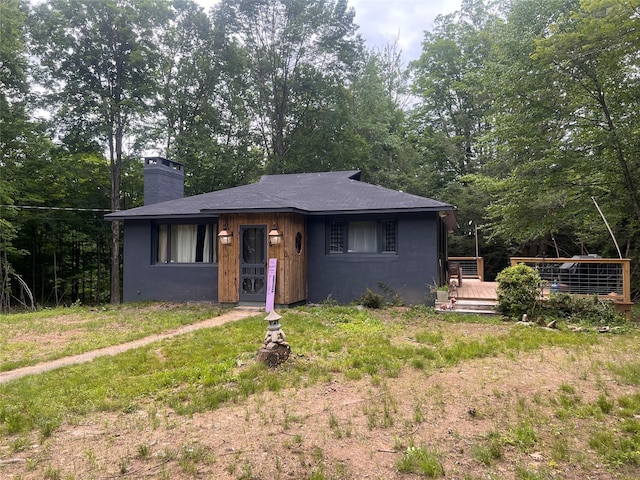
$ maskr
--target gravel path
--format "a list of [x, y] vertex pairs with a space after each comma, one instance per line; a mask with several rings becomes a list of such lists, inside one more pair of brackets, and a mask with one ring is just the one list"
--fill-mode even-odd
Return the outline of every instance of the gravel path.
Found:
[[8, 382], [28, 375], [37, 374], [56, 369], [65, 366], [89, 362], [98, 357], [114, 355], [155, 342], [185, 334], [205, 328], [209, 328], [219, 326], [229, 322], [235, 321], [260, 314], [261, 309], [240, 307], [221, 315], [198, 323], [188, 325], [159, 334], [153, 335], [129, 342], [102, 348], [84, 353], [34, 365], [0, 373], [0, 384]]

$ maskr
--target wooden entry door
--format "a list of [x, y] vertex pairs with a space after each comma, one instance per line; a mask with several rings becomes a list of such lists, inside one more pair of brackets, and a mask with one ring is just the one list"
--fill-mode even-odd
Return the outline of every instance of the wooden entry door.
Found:
[[240, 301], [255, 302], [266, 302], [267, 267], [266, 269], [266, 225], [253, 225], [251, 226], [240, 226], [240, 288], [239, 297]]

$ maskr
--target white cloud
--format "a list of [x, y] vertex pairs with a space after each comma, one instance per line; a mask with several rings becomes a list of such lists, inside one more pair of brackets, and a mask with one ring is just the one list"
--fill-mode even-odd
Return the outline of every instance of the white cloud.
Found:
[[349, 5], [354, 7], [356, 14], [355, 21], [360, 27], [360, 32], [366, 40], [368, 48], [381, 48], [392, 43], [397, 39], [406, 62], [419, 58], [421, 51], [421, 45], [425, 32], [433, 28], [435, 18], [439, 15], [451, 13], [460, 9], [461, 0], [349, 0]]
[[[348, 0], [350, 4], [356, 11], [355, 22], [360, 28], [360, 32], [364, 38], [369, 48], [381, 48], [388, 44], [392, 44], [396, 39], [406, 62], [417, 59], [421, 52], [421, 43], [425, 32], [433, 28], [434, 20], [438, 15], [451, 13], [460, 9], [461, 0]], [[218, 2], [218, 0], [195, 0], [207, 10]]]

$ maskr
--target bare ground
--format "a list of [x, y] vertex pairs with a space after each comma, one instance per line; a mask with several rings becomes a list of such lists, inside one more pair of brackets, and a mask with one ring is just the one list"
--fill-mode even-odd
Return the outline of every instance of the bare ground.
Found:
[[[622, 348], [608, 348], [609, 340], [579, 351], [554, 347], [511, 358], [501, 356], [465, 362], [452, 368], [429, 371], [406, 367], [396, 378], [350, 380], [340, 377], [329, 383], [254, 396], [243, 402], [186, 418], [149, 401], [131, 413], [102, 413], [70, 420], [45, 440], [32, 436], [26, 441], [16, 438], [3, 438], [0, 447], [0, 479], [85, 479], [130, 478], [185, 479], [193, 478], [232, 479], [399, 479], [422, 478], [416, 474], [398, 472], [397, 462], [411, 444], [436, 452], [443, 465], [445, 479], [504, 479], [527, 478], [590, 479], [640, 478], [632, 468], [607, 466], [588, 444], [592, 434], [617, 422], [616, 416], [560, 415], [561, 396], [569, 391], [579, 405], [594, 403], [603, 395], [612, 400], [638, 392], [638, 388], [619, 383], [607, 367], [608, 363], [638, 362], [638, 346], [629, 339], [615, 340], [628, 343]], [[499, 335], [501, 325], [450, 324], [446, 327], [463, 336]], [[518, 429], [529, 424], [536, 438], [525, 446], [519, 441]], [[502, 447], [494, 456], [486, 455], [492, 438], [499, 436]], [[299, 361], [293, 344], [292, 362]]]

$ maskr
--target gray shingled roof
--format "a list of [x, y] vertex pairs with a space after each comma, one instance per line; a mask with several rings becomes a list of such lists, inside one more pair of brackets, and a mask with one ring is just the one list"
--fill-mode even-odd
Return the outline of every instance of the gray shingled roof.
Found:
[[263, 176], [257, 183], [169, 201], [121, 211], [106, 215], [109, 220], [179, 217], [192, 217], [230, 213], [270, 211], [293, 211], [310, 215], [333, 214], [450, 211], [455, 210], [452, 205], [424, 197], [409, 194], [366, 183], [359, 181], [360, 171], [349, 171], [276, 175]]

